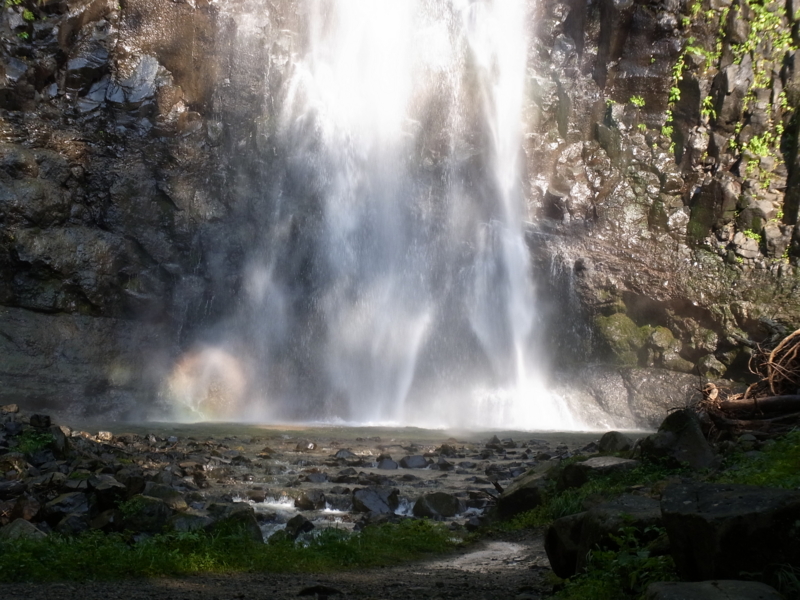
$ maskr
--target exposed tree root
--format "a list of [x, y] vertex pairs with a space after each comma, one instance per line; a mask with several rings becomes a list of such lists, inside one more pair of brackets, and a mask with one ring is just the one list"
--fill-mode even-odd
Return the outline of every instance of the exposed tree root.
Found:
[[708, 437], [718, 439], [727, 435], [736, 435], [746, 432], [773, 435], [784, 433], [800, 424], [800, 328], [785, 337], [771, 349], [756, 346], [756, 351], [751, 358], [749, 368], [760, 379], [748, 387], [744, 393], [734, 394], [709, 382], [701, 391], [703, 398], [696, 407], [706, 425]]

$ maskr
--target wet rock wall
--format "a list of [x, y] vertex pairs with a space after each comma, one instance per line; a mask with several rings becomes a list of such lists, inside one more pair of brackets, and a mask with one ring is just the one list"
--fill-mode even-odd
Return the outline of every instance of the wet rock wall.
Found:
[[552, 345], [560, 349], [561, 366], [592, 360], [625, 368], [646, 367], [736, 379], [747, 375], [747, 361], [752, 345], [800, 324], [797, 260], [798, 245], [796, 120], [795, 25], [790, 4], [748, 1], [597, 2], [547, 3], [540, 7], [530, 59], [536, 73], [531, 82], [528, 146], [531, 210], [535, 217], [529, 236], [539, 272], [547, 321], [560, 323], [551, 333]]

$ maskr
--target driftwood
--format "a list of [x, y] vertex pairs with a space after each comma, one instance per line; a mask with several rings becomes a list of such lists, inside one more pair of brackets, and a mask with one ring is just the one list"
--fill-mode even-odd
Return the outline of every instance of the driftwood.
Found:
[[764, 413], [794, 411], [800, 411], [800, 395], [783, 395], [781, 396], [770, 396], [759, 398], [735, 399], [720, 401], [718, 405], [720, 410], [727, 412], [741, 411], [748, 412], [760, 412]]
[[704, 398], [697, 405], [697, 410], [707, 416], [708, 433], [710, 437], [719, 437], [726, 434], [738, 434], [746, 431], [773, 434], [783, 433], [800, 424], [800, 328], [781, 340], [772, 348], [757, 346], [750, 362], [750, 371], [759, 377], [744, 393], [732, 394], [710, 382], [700, 390]]

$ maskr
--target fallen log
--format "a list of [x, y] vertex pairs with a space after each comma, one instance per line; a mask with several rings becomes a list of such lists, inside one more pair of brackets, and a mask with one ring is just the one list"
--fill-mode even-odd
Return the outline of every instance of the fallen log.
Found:
[[727, 412], [734, 411], [761, 412], [765, 413], [784, 412], [795, 412], [800, 411], [800, 395], [780, 395], [758, 398], [736, 399], [720, 401], [718, 405], [720, 409]]

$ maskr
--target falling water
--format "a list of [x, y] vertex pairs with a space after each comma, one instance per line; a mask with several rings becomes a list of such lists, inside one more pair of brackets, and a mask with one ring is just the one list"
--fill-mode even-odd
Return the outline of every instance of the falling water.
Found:
[[[527, 51], [525, 0], [311, 0], [298, 3], [302, 24], [292, 39], [291, 68], [276, 100], [270, 89], [272, 112], [264, 117], [273, 129], [269, 173], [258, 180], [260, 243], [252, 249], [245, 273], [246, 301], [217, 331], [214, 347], [196, 350], [178, 366], [182, 377], [209, 352], [217, 364], [236, 356], [240, 366], [232, 383], [221, 373], [215, 389], [240, 389], [235, 400], [222, 403], [231, 419], [291, 419], [446, 426], [570, 429], [579, 426], [564, 403], [547, 392], [542, 376], [543, 358], [535, 353], [537, 322], [529, 255], [524, 236], [525, 205], [521, 171]], [[172, 381], [171, 394], [196, 417], [210, 416], [191, 384]], [[248, 383], [243, 388], [240, 373], [247, 372]]]

